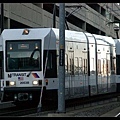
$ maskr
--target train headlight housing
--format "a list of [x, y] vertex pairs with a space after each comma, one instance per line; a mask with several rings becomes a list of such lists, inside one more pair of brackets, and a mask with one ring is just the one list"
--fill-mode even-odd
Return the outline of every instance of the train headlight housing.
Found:
[[38, 85], [38, 80], [35, 80], [31, 83], [33, 83], [33, 85]]
[[16, 84], [15, 81], [9, 81], [9, 85], [12, 86], [14, 86]]

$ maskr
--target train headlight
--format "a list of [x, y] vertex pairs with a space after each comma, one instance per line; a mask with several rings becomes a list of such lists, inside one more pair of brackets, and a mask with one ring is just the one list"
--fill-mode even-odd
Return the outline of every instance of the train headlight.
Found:
[[15, 81], [9, 81], [9, 85], [12, 86], [16, 85], [15, 84]]
[[29, 30], [28, 29], [24, 29], [23, 33], [21, 34], [26, 35], [30, 34], [29, 33]]
[[38, 80], [34, 80], [33, 83], [33, 85], [38, 85]]

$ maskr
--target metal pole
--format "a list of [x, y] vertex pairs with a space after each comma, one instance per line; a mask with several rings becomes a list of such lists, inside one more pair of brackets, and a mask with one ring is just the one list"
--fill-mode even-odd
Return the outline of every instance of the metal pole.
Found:
[[59, 81], [58, 96], [58, 112], [65, 113], [65, 3], [60, 3], [59, 16]]
[[53, 14], [53, 28], [56, 28], [56, 4], [54, 2]]
[[4, 28], [4, 6], [2, 2], [1, 5], [1, 34]]

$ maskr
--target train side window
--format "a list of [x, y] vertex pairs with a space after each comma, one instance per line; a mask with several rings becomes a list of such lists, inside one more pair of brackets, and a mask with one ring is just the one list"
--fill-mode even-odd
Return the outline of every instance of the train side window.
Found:
[[70, 58], [69, 61], [70, 59], [70, 71], [71, 75], [74, 75], [74, 60]]
[[94, 58], [92, 58], [93, 69], [94, 71]]
[[80, 57], [79, 60], [79, 73], [80, 75], [83, 74], [83, 68], [82, 57]]
[[116, 74], [116, 61], [115, 60], [117, 59], [114, 59], [113, 62], [113, 66], [114, 74]]
[[71, 61], [71, 57], [69, 60], [70, 62], [70, 66], [69, 64], [70, 68], [69, 66], [70, 69], [69, 69], [71, 73], [72, 69], [71, 63], [72, 65]]
[[[44, 50], [43, 64], [45, 75], [45, 77], [52, 78], [56, 78], [57, 76], [57, 59], [56, 50]], [[47, 66], [46, 63], [46, 59], [47, 61]]]
[[87, 74], [87, 59], [83, 59], [83, 70], [84, 74]]
[[85, 59], [85, 72], [87, 75], [87, 68], [88, 70], [87, 66], [88, 67], [87, 63], [87, 59]]
[[97, 63], [98, 65], [97, 64], [98, 70], [98, 74], [101, 74], [101, 60], [99, 58]]
[[78, 75], [79, 73], [79, 64], [78, 57], [75, 57], [74, 66], [74, 71], [75, 75]]
[[[116, 56], [116, 60], [114, 56], [113, 58], [113, 55], [110, 55], [110, 64], [111, 74], [116, 74], [120, 72], [118, 71], [117, 70], [116, 66], [119, 67], [119, 62], [120, 60], [117, 54]], [[118, 68], [118, 70], [119, 70], [119, 69]]]
[[103, 64], [102, 66], [103, 70], [102, 68], [103, 73], [102, 71], [103, 75], [105, 72], [105, 67], [104, 69], [105, 65], [104, 66], [105, 62], [103, 58]]

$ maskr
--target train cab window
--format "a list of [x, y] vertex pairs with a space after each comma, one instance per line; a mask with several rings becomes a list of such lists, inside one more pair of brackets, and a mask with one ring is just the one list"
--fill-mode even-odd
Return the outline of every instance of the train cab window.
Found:
[[41, 40], [14, 40], [8, 41], [7, 39], [6, 44], [6, 52], [5, 56], [6, 55], [5, 59], [6, 65], [6, 70], [7, 72], [22, 71], [34, 71], [32, 70], [40, 71], [42, 70], [41, 61]]
[[56, 64], [57, 61], [56, 50], [44, 50], [43, 64], [45, 75], [46, 78], [56, 78], [57, 76], [57, 62]]

